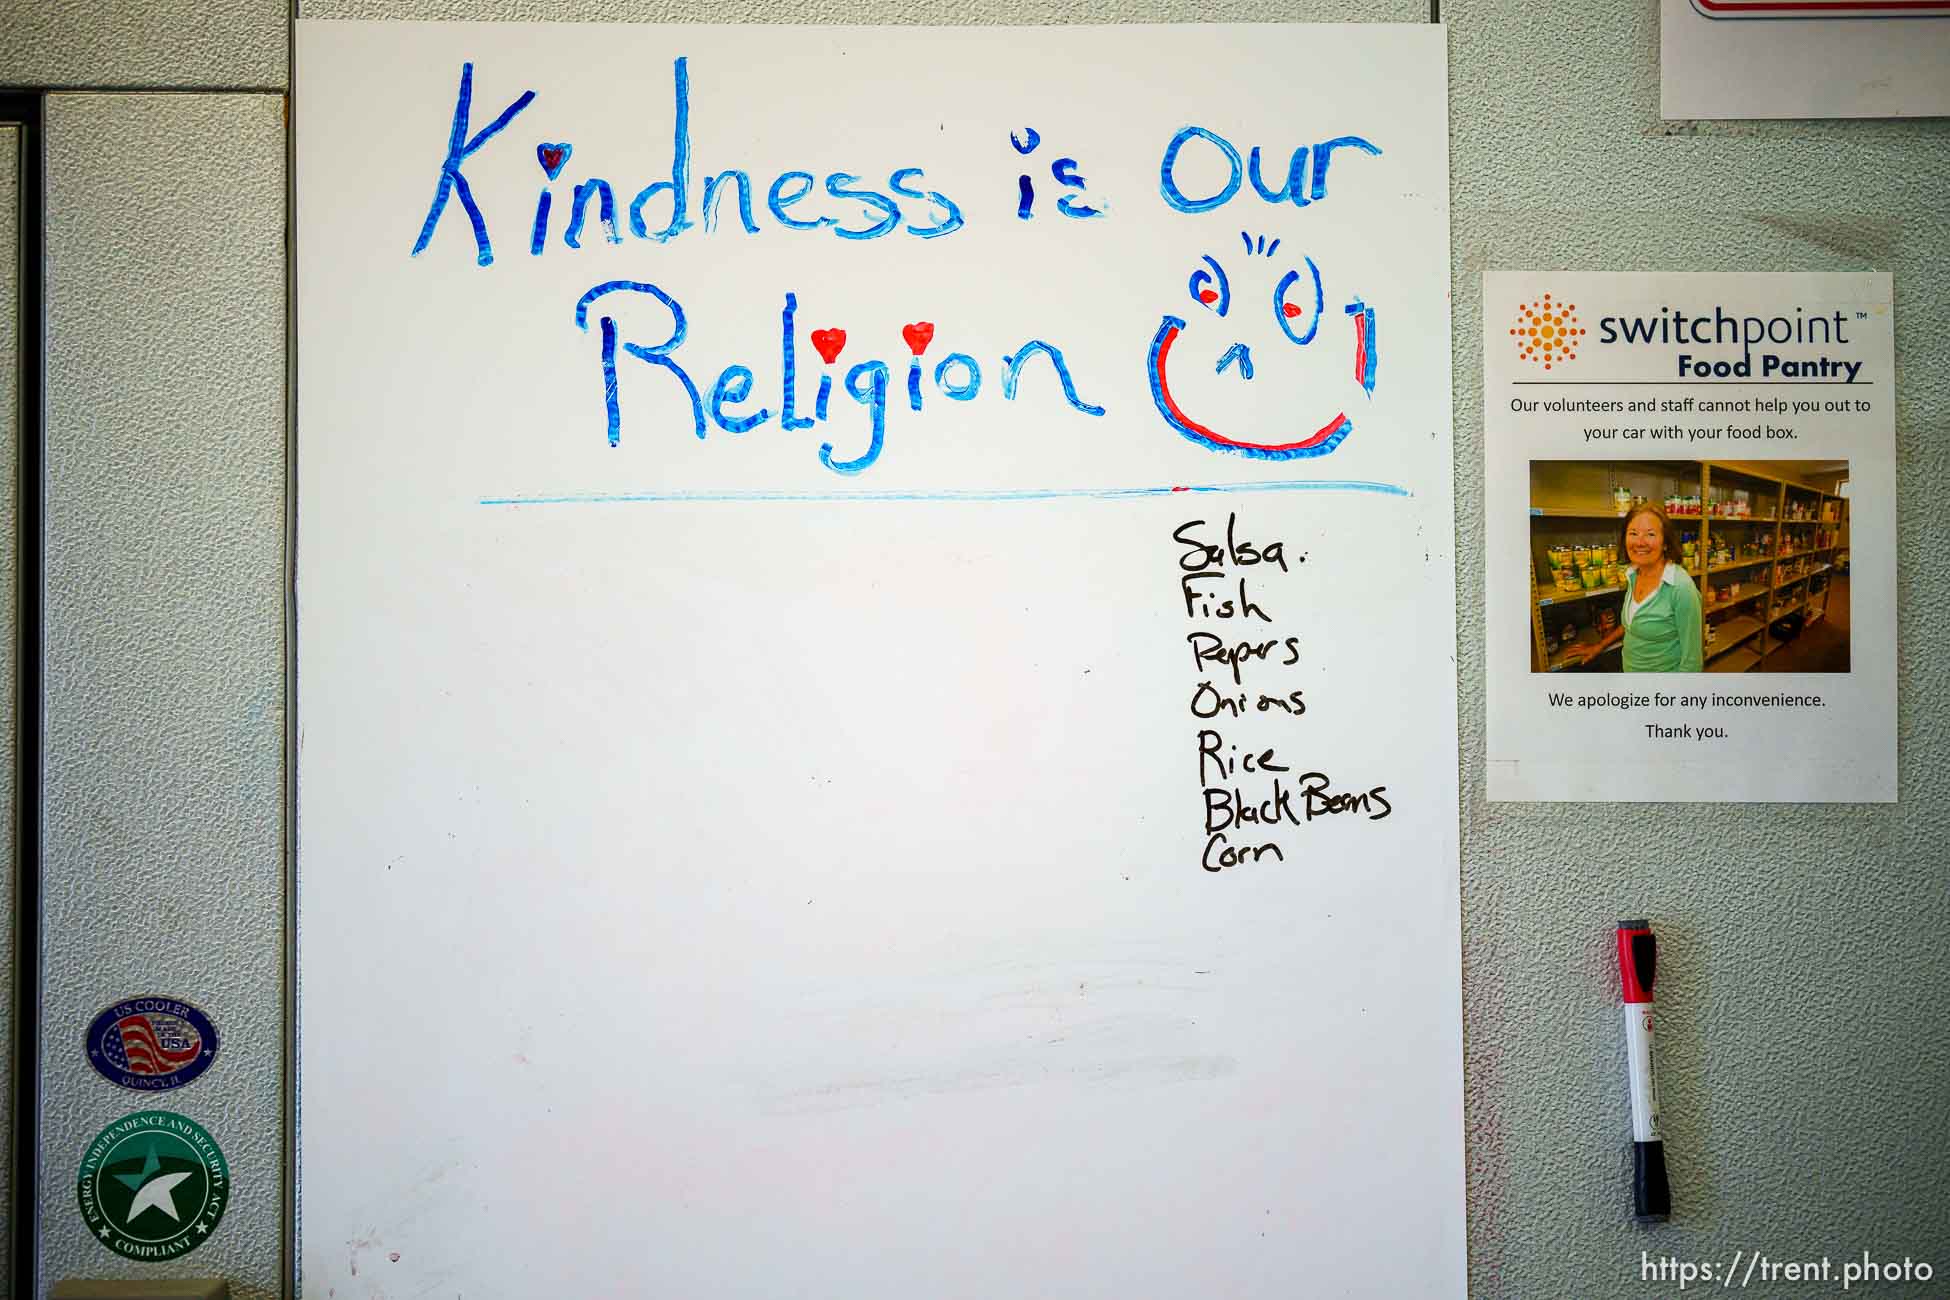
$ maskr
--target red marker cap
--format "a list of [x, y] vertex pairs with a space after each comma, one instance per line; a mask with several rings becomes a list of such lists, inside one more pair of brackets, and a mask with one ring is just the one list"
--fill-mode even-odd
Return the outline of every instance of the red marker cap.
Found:
[[1624, 1003], [1653, 1003], [1656, 958], [1656, 943], [1647, 920], [1629, 920], [1619, 922], [1616, 934], [1617, 949]]

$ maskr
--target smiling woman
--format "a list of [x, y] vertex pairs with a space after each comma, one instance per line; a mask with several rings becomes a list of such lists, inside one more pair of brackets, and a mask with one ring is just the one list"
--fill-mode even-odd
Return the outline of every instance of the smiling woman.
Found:
[[1698, 672], [1702, 670], [1702, 612], [1699, 592], [1679, 561], [1682, 545], [1677, 527], [1661, 507], [1645, 503], [1634, 508], [1622, 524], [1620, 548], [1630, 563], [1623, 575], [1625, 590], [1618, 626], [1599, 641], [1573, 652], [1579, 662], [1588, 663], [1621, 637], [1624, 641], [1623, 666], [1626, 672]]

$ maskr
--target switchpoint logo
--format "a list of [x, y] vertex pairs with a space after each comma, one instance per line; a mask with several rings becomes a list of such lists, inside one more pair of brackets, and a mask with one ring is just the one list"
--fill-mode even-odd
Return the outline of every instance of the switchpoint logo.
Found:
[[1516, 326], [1509, 331], [1515, 339], [1522, 359], [1541, 362], [1546, 370], [1552, 369], [1554, 364], [1575, 359], [1579, 339], [1587, 332], [1579, 324], [1574, 305], [1554, 301], [1551, 294], [1545, 294], [1539, 301], [1520, 305]]

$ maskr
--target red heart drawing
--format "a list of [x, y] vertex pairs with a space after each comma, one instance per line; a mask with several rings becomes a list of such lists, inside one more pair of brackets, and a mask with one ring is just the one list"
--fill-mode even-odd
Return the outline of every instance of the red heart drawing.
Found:
[[933, 323], [924, 321], [905, 325], [902, 330], [902, 335], [914, 356], [920, 357], [931, 343], [935, 330]]
[[813, 346], [827, 364], [833, 363], [844, 347], [847, 335], [844, 329], [835, 329], [813, 330], [810, 336]]

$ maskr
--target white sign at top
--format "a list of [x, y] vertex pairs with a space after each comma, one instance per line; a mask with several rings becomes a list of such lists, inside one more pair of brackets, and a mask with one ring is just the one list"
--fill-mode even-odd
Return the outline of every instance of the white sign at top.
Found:
[[1820, 118], [1942, 116], [1950, 111], [1950, 3], [1945, 0], [1661, 0], [1661, 117], [1669, 119]]

